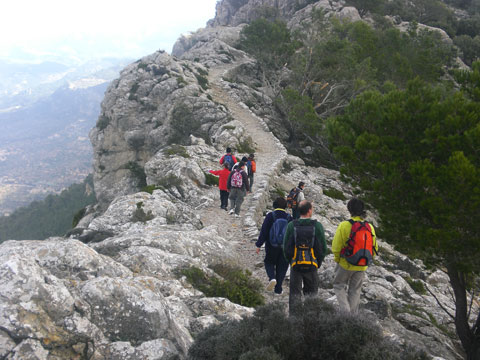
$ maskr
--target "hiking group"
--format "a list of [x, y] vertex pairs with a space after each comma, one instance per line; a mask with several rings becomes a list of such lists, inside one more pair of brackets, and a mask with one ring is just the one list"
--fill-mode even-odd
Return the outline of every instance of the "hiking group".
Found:
[[[294, 314], [297, 308], [296, 304], [301, 300], [302, 296], [314, 296], [318, 294], [319, 282], [318, 270], [328, 252], [323, 226], [317, 221], [312, 219], [313, 211], [313, 203], [300, 197], [306, 184], [301, 181], [298, 186], [291, 191], [286, 199], [279, 196], [273, 203], [274, 210], [267, 214], [262, 225], [258, 239], [255, 244], [258, 255], [261, 247], [265, 244], [265, 254], [264, 265], [269, 281], [266, 288], [278, 295], [283, 293], [283, 282], [290, 266], [289, 299], [289, 312]], [[360, 300], [361, 288], [365, 278], [365, 272], [372, 261], [378, 250], [375, 231], [372, 225], [365, 221], [366, 214], [363, 201], [353, 197], [348, 203], [347, 207], [350, 214], [350, 219], [339, 224], [334, 237], [331, 250], [336, 264], [333, 286], [340, 310], [350, 312], [357, 312]], [[293, 217], [287, 212], [287, 208], [292, 208]]]
[[236, 218], [240, 216], [241, 206], [246, 195], [251, 192], [254, 180], [254, 175], [256, 171], [256, 163], [254, 159], [254, 154], [250, 154], [248, 157], [244, 156], [239, 162], [232, 153], [231, 148], [226, 148], [226, 152], [221, 158], [219, 162], [223, 165], [223, 169], [215, 171], [213, 170], [209, 170], [210, 173], [219, 177], [220, 203], [221, 201], [220, 207], [228, 212], [228, 204], [230, 201], [230, 207], [229, 214], [234, 214]]
[[[313, 203], [305, 199], [304, 191], [306, 184], [301, 180], [297, 186], [291, 189], [286, 198], [278, 196], [273, 203], [274, 210], [267, 214], [264, 220], [256, 244], [256, 253], [260, 254], [260, 247], [265, 246], [264, 266], [268, 279], [267, 290], [279, 295], [283, 293], [282, 286], [287, 273], [290, 268], [289, 297], [289, 310], [291, 314], [295, 312], [296, 304], [305, 296], [314, 296], [318, 294], [319, 284], [318, 272], [328, 251], [324, 229], [320, 222], [313, 219]], [[374, 227], [365, 220], [366, 215], [364, 202], [353, 197], [346, 206], [350, 214], [350, 219], [341, 222], [336, 229], [331, 248], [336, 263], [333, 286], [339, 307], [342, 311], [357, 312], [360, 300], [361, 288], [365, 278], [365, 272], [371, 263], [378, 250]], [[224, 168], [216, 171], [208, 170], [211, 174], [219, 176], [220, 207], [232, 214], [239, 218], [242, 204], [246, 195], [252, 191], [256, 165], [253, 154], [238, 161], [229, 147], [219, 161]]]

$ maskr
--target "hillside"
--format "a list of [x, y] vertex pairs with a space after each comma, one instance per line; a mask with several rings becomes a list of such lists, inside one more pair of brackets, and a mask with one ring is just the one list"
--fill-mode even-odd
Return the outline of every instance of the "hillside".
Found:
[[[429, 180], [432, 187], [439, 186], [430, 176], [445, 148], [459, 150], [450, 158], [460, 182], [444, 176], [441, 191], [469, 189], [477, 184], [478, 160], [471, 151], [478, 147], [478, 98], [473, 85], [479, 69], [467, 72], [457, 83], [453, 70], [461, 61], [444, 32], [398, 19], [378, 25], [371, 10], [332, 1], [223, 0], [217, 4], [217, 14], [204, 29], [178, 40], [172, 56], [160, 50], [126, 67], [107, 89], [96, 125], [89, 134], [94, 150], [94, 182], [97, 201], [66, 238], [54, 237], [41, 241], [7, 241], [0, 245], [0, 294], [5, 301], [0, 310], [0, 358], [149, 359], [202, 358], [202, 354], [188, 354], [191, 345], [208, 326], [251, 316], [254, 312], [240, 290], [240, 297], [209, 295], [191, 285], [192, 266], [222, 284], [227, 277], [220, 269], [234, 265], [248, 271], [260, 284], [255, 293], [266, 303], [288, 304], [288, 280], [282, 295], [275, 297], [263, 289], [267, 282], [262, 255], [256, 255], [254, 244], [261, 224], [275, 197], [283, 195], [300, 180], [307, 182], [305, 197], [314, 203], [314, 218], [323, 224], [329, 248], [338, 223], [348, 217], [346, 201], [355, 195], [369, 197], [370, 185], [391, 187], [378, 198], [388, 200], [399, 192], [406, 201], [417, 202], [420, 216], [434, 208], [442, 217], [444, 204], [415, 182], [413, 192], [401, 192], [405, 183], [389, 183], [402, 177], [403, 163], [389, 146], [417, 146], [405, 156], [405, 163], [414, 162], [413, 175]], [[455, 237], [454, 245], [428, 228], [424, 233], [432, 238], [426, 249], [430, 257], [415, 247], [417, 257], [400, 253], [401, 243], [412, 244], [413, 227], [398, 227], [390, 218], [393, 208], [378, 202], [378, 207], [369, 206], [367, 219], [379, 229], [380, 251], [362, 288], [361, 313], [382, 328], [378, 334], [401, 350], [409, 346], [424, 350], [433, 359], [478, 358], [476, 339], [479, 309], [476, 260], [477, 238]], [[254, 191], [246, 197], [240, 217], [232, 217], [219, 207], [218, 190], [205, 173], [219, 167], [218, 161], [228, 145], [240, 156], [254, 151], [257, 164]], [[336, 264], [331, 253], [321, 266], [319, 298], [336, 307], [337, 303], [332, 284]], [[420, 131], [425, 119], [434, 122], [452, 110], [448, 98], [467, 117], [448, 116], [446, 122]], [[456, 268], [458, 262], [439, 263], [444, 251], [461, 254], [464, 267]], [[475, 214], [479, 207], [474, 190], [461, 214]], [[371, 158], [372, 173], [350, 160], [365, 153]], [[418, 134], [411, 134], [398, 119], [408, 120]], [[426, 148], [431, 160], [416, 161]], [[233, 354], [233, 358], [249, 359], [247, 351]], [[407, 216], [417, 210], [412, 208], [393, 215]], [[456, 131], [459, 117], [466, 131]], [[388, 133], [384, 138], [376, 133], [378, 127]], [[437, 225], [451, 224], [447, 215]], [[466, 227], [460, 218], [454, 229]], [[470, 344], [463, 335], [473, 335]], [[372, 142], [383, 147], [370, 149]]]

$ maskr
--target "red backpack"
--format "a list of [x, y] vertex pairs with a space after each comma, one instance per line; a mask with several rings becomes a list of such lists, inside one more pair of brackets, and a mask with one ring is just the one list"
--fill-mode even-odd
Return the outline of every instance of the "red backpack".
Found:
[[349, 221], [352, 225], [352, 227], [347, 244], [340, 252], [340, 256], [345, 258], [350, 264], [358, 266], [369, 266], [373, 260], [373, 254], [376, 253], [375, 244], [373, 238], [371, 225], [366, 221], [355, 221], [351, 219]]

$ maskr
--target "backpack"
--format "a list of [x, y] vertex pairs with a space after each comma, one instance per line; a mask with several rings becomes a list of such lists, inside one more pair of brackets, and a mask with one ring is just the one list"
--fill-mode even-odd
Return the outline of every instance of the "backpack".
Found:
[[283, 241], [286, 230], [288, 223], [288, 219], [284, 218], [276, 218], [275, 211], [272, 212], [273, 219], [273, 223], [270, 229], [269, 236], [269, 240], [270, 244], [274, 247], [283, 247]]
[[243, 178], [242, 173], [240, 169], [235, 169], [237, 170], [234, 170], [232, 175], [230, 185], [231, 183], [231, 187], [238, 188], [242, 188], [243, 186]]
[[300, 194], [300, 189], [296, 188], [293, 188], [289, 193], [287, 197], [287, 204], [288, 208], [296, 208], [298, 204], [297, 203], [297, 199], [299, 192]]
[[369, 266], [373, 260], [373, 254], [376, 253], [375, 246], [372, 233], [371, 226], [367, 221], [355, 221], [351, 219], [349, 221], [352, 225], [352, 227], [347, 244], [340, 252], [340, 256], [345, 258], [349, 264], [360, 266]]
[[227, 163], [228, 164], [228, 168], [231, 169], [232, 169], [232, 168], [234, 164], [233, 158], [232, 155], [228, 154], [227, 154], [225, 155], [224, 156], [224, 163]]
[[294, 220], [294, 230], [293, 234], [294, 242], [294, 254], [290, 264], [292, 268], [301, 272], [307, 272], [315, 270], [319, 267], [317, 258], [315, 256], [314, 252], [315, 232], [316, 220], [312, 220], [309, 225], [300, 225], [299, 220]]

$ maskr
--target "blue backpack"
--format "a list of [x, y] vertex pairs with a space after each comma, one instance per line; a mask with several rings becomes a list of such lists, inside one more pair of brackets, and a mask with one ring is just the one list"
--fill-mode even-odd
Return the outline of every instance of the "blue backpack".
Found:
[[227, 163], [230, 170], [231, 170], [234, 164], [234, 163], [232, 155], [228, 154], [224, 156], [224, 163]]
[[269, 240], [270, 244], [274, 247], [283, 247], [283, 241], [286, 230], [288, 223], [288, 219], [283, 218], [279, 218], [277, 219], [275, 215], [275, 212], [273, 210], [272, 214], [274, 222], [273, 223], [269, 233]]

